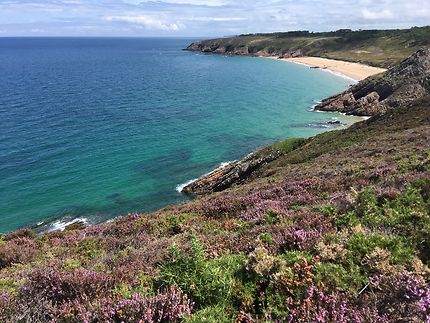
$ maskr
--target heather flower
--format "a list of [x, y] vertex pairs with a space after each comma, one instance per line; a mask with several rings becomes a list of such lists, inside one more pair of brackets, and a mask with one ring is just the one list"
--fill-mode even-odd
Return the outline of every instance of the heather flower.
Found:
[[371, 283], [373, 294], [368, 295], [369, 301], [374, 303], [380, 311], [386, 313], [390, 312], [390, 317], [394, 320], [399, 320], [405, 317], [429, 320], [430, 310], [430, 287], [424, 282], [422, 278], [413, 275], [407, 272], [400, 272], [389, 276], [379, 275], [372, 278]]
[[164, 322], [180, 322], [191, 315], [193, 305], [187, 296], [180, 290], [171, 287], [160, 291], [155, 296], [145, 296], [138, 293], [132, 294], [130, 298], [107, 298], [83, 304], [77, 300], [62, 305], [59, 310], [55, 313], [55, 317], [60, 320], [68, 319], [77, 320], [88, 323], [93, 322], [143, 322], [147, 323]]
[[72, 271], [62, 271], [55, 266], [39, 268], [29, 274], [28, 280], [21, 290], [21, 294], [23, 298], [43, 297], [51, 301], [56, 304], [60, 304], [68, 301], [85, 297], [97, 297], [110, 290], [112, 283], [112, 279], [106, 274], [82, 268]]
[[361, 307], [353, 305], [347, 294], [342, 294], [338, 292], [331, 294], [327, 294], [320, 290], [314, 286], [311, 286], [307, 289], [305, 299], [298, 304], [300, 305], [291, 307], [287, 322], [341, 322], [339, 323], [348, 322], [390, 322], [385, 316], [380, 316], [376, 308], [370, 307]]

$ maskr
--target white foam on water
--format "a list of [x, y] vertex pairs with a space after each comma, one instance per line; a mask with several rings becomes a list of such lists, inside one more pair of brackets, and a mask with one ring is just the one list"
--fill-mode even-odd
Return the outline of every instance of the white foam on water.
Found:
[[176, 191], [180, 193], [182, 192], [185, 187], [189, 185], [198, 180], [198, 178], [194, 179], [193, 179], [181, 184], [177, 185], [176, 187]]
[[64, 231], [64, 230], [67, 226], [75, 223], [80, 222], [84, 223], [85, 225], [88, 224], [88, 220], [89, 219], [81, 217], [83, 218], [77, 218], [70, 221], [64, 220], [59, 220], [51, 224], [48, 230], [48, 232], [57, 231]]

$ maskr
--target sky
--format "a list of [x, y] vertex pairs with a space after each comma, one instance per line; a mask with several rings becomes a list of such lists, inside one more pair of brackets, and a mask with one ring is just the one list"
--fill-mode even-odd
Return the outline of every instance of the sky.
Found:
[[196, 37], [225, 36], [246, 33], [269, 32], [298, 30], [327, 31], [345, 28], [355, 29], [408, 28], [414, 26], [430, 25], [430, 0], [364, 0], [352, 1], [330, 0], [173, 0], [155, 1], [131, 0], [0, 0], [0, 36], [85, 36]]

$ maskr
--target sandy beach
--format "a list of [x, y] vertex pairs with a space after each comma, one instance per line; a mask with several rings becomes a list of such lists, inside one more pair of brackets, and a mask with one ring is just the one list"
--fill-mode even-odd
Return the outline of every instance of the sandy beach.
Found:
[[386, 71], [386, 69], [374, 67], [362, 64], [336, 60], [317, 57], [298, 57], [294, 58], [289, 58], [281, 59], [288, 61], [298, 63], [305, 64], [309, 66], [329, 70], [333, 72], [342, 74], [354, 80], [359, 81], [364, 79], [370, 76]]

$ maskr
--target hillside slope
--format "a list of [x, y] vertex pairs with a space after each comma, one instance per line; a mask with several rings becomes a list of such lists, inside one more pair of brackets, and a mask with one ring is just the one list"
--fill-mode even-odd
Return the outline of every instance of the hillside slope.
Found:
[[420, 48], [430, 46], [430, 27], [417, 27], [406, 30], [371, 30], [359, 31], [341, 30], [334, 32], [319, 33], [299, 32], [264, 34], [253, 34], [200, 41], [190, 45], [187, 50], [224, 54], [266, 56], [284, 57], [309, 56], [315, 56], [354, 62], [359, 62], [374, 66], [387, 68], [393, 66], [412, 54]]
[[0, 322], [260, 322], [275, 321], [306, 322], [422, 322], [430, 319], [430, 95], [403, 104], [347, 129], [329, 132], [304, 140], [289, 140], [268, 148], [269, 152], [276, 150], [279, 154], [263, 162], [241, 183], [181, 205], [173, 206], [152, 214], [137, 214], [117, 219], [112, 222], [85, 228], [70, 227], [62, 232], [51, 232], [38, 236], [26, 229], [2, 235], [0, 241]]

